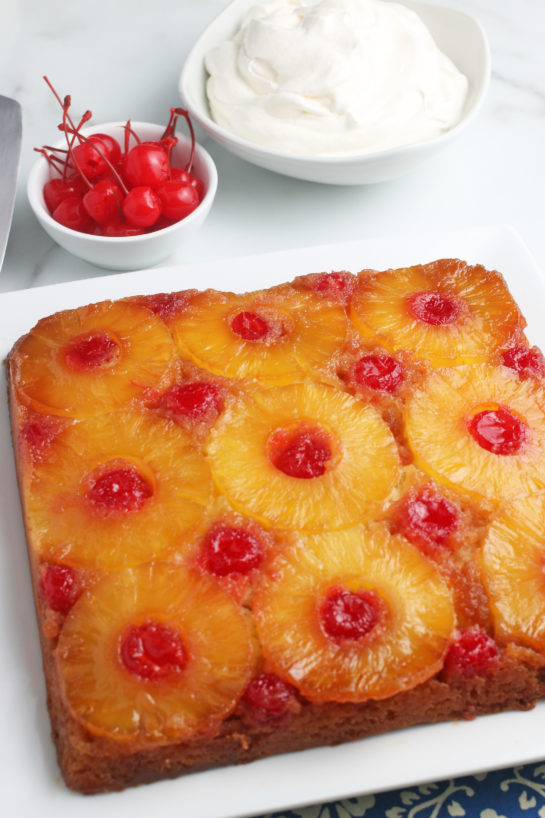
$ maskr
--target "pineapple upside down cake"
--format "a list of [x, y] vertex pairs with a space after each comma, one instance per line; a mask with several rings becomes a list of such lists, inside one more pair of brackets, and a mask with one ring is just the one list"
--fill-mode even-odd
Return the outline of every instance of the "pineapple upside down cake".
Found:
[[46, 317], [15, 344], [8, 361], [12, 425], [54, 739], [67, 786], [86, 793], [113, 790], [208, 767], [249, 761], [272, 754], [346, 741], [409, 725], [531, 707], [545, 692], [545, 360], [524, 334], [525, 322], [501, 275], [455, 259], [395, 270], [317, 273], [259, 292], [184, 291], [101, 302]]

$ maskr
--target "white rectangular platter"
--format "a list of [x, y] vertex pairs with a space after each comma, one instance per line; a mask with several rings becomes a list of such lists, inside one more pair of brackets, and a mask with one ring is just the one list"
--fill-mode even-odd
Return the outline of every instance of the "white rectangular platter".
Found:
[[[353, 743], [279, 756], [247, 765], [210, 771], [107, 795], [85, 797], [69, 792], [62, 783], [50, 737], [40, 656], [10, 436], [6, 392], [0, 400], [0, 462], [2, 466], [0, 505], [0, 787], [3, 815], [38, 815], [42, 818], [82, 818], [86, 816], [146, 818], [151, 814], [183, 818], [243, 818], [301, 805], [327, 801], [538, 760], [545, 756], [545, 701], [530, 712], [483, 717], [474, 721], [412, 728]], [[527, 319], [529, 340], [545, 349], [545, 277], [516, 233], [508, 227], [488, 227], [440, 234], [384, 238], [286, 251], [272, 254], [110, 276], [0, 295], [0, 355], [5, 358], [16, 339], [30, 329], [40, 317], [95, 301], [141, 293], [162, 292], [193, 287], [243, 291], [261, 288], [310, 272], [405, 266], [453, 256], [501, 271]]]

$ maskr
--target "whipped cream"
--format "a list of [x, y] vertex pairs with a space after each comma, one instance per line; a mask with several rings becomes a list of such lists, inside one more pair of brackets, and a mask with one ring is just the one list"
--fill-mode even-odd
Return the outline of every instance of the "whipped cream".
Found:
[[207, 92], [213, 120], [239, 137], [277, 151], [309, 156], [366, 153], [430, 139], [453, 127], [460, 119], [468, 88], [467, 79], [437, 47], [429, 31], [415, 12], [397, 3], [380, 0], [269, 0], [248, 10], [235, 36], [206, 54]]

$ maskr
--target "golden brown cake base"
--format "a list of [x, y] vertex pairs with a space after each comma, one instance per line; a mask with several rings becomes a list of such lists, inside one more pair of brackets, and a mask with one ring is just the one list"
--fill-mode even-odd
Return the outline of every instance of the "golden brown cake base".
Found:
[[398, 694], [386, 701], [352, 704], [326, 703], [321, 705], [307, 704], [295, 715], [286, 718], [279, 724], [258, 727], [242, 715], [227, 719], [216, 737], [193, 740], [189, 743], [135, 752], [121, 753], [118, 743], [99, 740], [85, 731], [66, 711], [55, 692], [59, 687], [50, 683], [48, 702], [59, 763], [68, 786], [80, 792], [88, 794], [118, 790], [134, 785], [231, 764], [242, 764], [277, 754], [352, 741], [402, 728], [451, 720], [468, 719], [509, 710], [530, 710], [545, 693], [545, 670], [540, 657], [521, 651], [519, 656], [516, 651], [514, 657], [504, 656], [502, 664], [491, 677], [447, 684], [434, 678], [412, 690]]

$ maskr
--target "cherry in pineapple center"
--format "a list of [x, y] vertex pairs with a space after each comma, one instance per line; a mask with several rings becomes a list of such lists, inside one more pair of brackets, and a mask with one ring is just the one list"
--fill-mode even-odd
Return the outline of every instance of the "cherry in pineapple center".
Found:
[[319, 618], [322, 629], [327, 637], [339, 643], [358, 640], [371, 635], [384, 618], [385, 612], [385, 604], [375, 591], [352, 591], [343, 586], [330, 588], [319, 607]]
[[516, 454], [522, 449], [528, 438], [529, 429], [524, 421], [506, 407], [500, 406], [495, 408], [485, 409], [476, 413], [468, 422], [468, 428], [471, 435], [480, 446], [487, 451], [499, 455], [511, 455]]
[[187, 652], [180, 635], [167, 626], [150, 621], [143, 624], [129, 626], [121, 638], [119, 652], [121, 661], [128, 671], [144, 679], [155, 681], [170, 675], [183, 671], [187, 662]]
[[153, 494], [153, 488], [143, 475], [133, 466], [113, 463], [111, 467], [98, 470], [98, 474], [89, 476], [87, 480], [88, 485], [85, 497], [87, 503], [94, 513], [100, 516], [123, 515], [140, 511]]
[[118, 342], [108, 333], [101, 330], [80, 335], [72, 339], [64, 348], [64, 361], [73, 371], [84, 372], [91, 371], [104, 366], [113, 365], [118, 359], [121, 351]]
[[292, 429], [279, 429], [272, 434], [268, 442], [270, 460], [277, 469], [288, 476], [300, 479], [310, 479], [322, 476], [331, 465], [333, 454], [331, 439], [327, 432], [318, 426], [308, 426], [301, 424]]
[[467, 306], [462, 299], [453, 294], [434, 291], [421, 291], [413, 294], [407, 298], [410, 311], [415, 318], [427, 324], [435, 326], [446, 325], [455, 323], [462, 314], [467, 310]]

